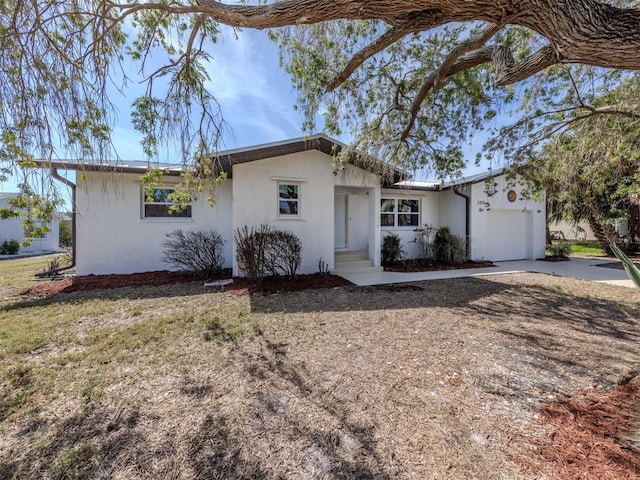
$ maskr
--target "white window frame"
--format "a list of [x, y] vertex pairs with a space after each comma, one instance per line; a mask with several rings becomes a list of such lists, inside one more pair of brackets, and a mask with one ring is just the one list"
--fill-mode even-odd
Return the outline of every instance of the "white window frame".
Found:
[[[277, 182], [277, 212], [279, 218], [301, 218], [301, 208], [302, 204], [301, 199], [301, 182], [295, 181], [282, 180]], [[280, 188], [282, 185], [291, 186], [297, 187], [297, 199], [292, 199], [281, 197], [280, 192]], [[282, 201], [287, 202], [296, 202], [297, 206], [297, 213], [282, 213], [281, 210], [280, 204]]]
[[[380, 224], [381, 228], [392, 229], [414, 229], [420, 227], [420, 222], [422, 207], [420, 198], [414, 197], [381, 197]], [[418, 212], [399, 212], [398, 207], [398, 203], [401, 201], [413, 201], [417, 202]], [[398, 225], [398, 218], [400, 214], [407, 215], [411, 215], [417, 217], [417, 223], [414, 225]], [[382, 212], [382, 203], [385, 201], [394, 201], [393, 212]], [[393, 215], [393, 225], [382, 225], [382, 215]]]
[[[149, 221], [192, 221], [193, 213], [192, 204], [190, 204], [186, 207], [187, 211], [178, 211], [176, 215], [169, 215], [169, 207], [173, 205], [173, 202], [169, 201], [163, 202], [151, 202], [147, 201], [147, 197], [144, 186], [141, 189], [141, 219]], [[167, 215], [153, 216], [147, 216], [147, 211], [146, 206], [167, 206]], [[154, 187], [153, 190], [168, 190], [172, 192], [175, 191], [175, 187], [170, 185], [168, 186]], [[189, 213], [182, 216], [182, 212]]]

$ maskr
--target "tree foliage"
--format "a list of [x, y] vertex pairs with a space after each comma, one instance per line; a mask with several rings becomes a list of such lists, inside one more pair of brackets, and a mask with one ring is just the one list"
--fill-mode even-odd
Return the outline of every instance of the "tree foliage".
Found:
[[[640, 69], [640, 12], [630, 0], [570, 0], [563, 2], [540, 0], [472, 2], [465, 0], [340, 1], [286, 0], [255, 5], [222, 3], [211, 0], [113, 2], [109, 0], [0, 1], [0, 45], [4, 54], [0, 60], [0, 175], [17, 174], [21, 167], [33, 166], [34, 157], [76, 156], [89, 163], [93, 159], [118, 158], [111, 141], [118, 114], [113, 107], [113, 98], [141, 80], [145, 90], [132, 102], [131, 118], [147, 157], [154, 159], [162, 142], [179, 145], [190, 176], [199, 178], [192, 190], [202, 190], [200, 179], [215, 178], [218, 170], [205, 165], [211, 152], [215, 152], [224, 122], [213, 92], [209, 91], [211, 52], [222, 23], [237, 28], [272, 29], [272, 36], [282, 45], [282, 57], [300, 93], [299, 107], [306, 113], [306, 127], [312, 130], [314, 114], [324, 110], [327, 130], [335, 133], [347, 128], [355, 139], [353, 147], [410, 169], [428, 165], [442, 175], [458, 172], [464, 165], [464, 150], [474, 129], [488, 125], [503, 105], [513, 109], [522, 100], [524, 118], [509, 132], [500, 130], [487, 149], [521, 154], [523, 133], [543, 136], [554, 132], [553, 122], [567, 124], [570, 119], [561, 117], [565, 108], [611, 113], [608, 105], [591, 105], [580, 92], [586, 87], [611, 89]], [[637, 104], [623, 114], [638, 115]]]
[[[628, 219], [630, 243], [636, 243], [640, 238], [640, 119], [625, 115], [589, 115], [585, 108], [582, 112], [574, 112], [568, 123], [568, 130], [549, 139], [537, 155], [531, 157], [529, 176], [545, 186], [550, 211], [559, 218], [572, 222], [588, 221], [605, 250], [609, 251], [609, 242], [618, 238], [612, 224], [619, 219]], [[640, 102], [640, 82], [634, 77], [619, 84], [617, 88], [593, 99], [593, 104], [622, 109], [629, 105]]]

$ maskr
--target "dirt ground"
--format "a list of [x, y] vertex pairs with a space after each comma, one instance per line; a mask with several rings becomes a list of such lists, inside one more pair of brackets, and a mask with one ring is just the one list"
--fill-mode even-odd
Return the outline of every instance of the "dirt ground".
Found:
[[[369, 287], [333, 284], [333, 277], [297, 279], [293, 293], [270, 285], [260, 293], [245, 285], [242, 290], [208, 294], [199, 282], [183, 283], [179, 294], [193, 297], [194, 306], [207, 301], [236, 304], [255, 315], [255, 329], [236, 341], [222, 338], [215, 357], [224, 359], [214, 368], [205, 354], [213, 345], [189, 336], [171, 347], [184, 356], [181, 371], [123, 372], [108, 386], [111, 396], [121, 402], [93, 402], [72, 417], [57, 405], [57, 420], [44, 420], [47, 412], [11, 427], [12, 436], [4, 432], [0, 451], [12, 452], [15, 459], [5, 470], [39, 472], [40, 464], [28, 464], [20, 442], [43, 433], [67, 445], [89, 445], [92, 453], [86, 467], [65, 478], [386, 479], [640, 479], [640, 405], [637, 374], [640, 370], [640, 293], [636, 290], [537, 274], [513, 274]], [[70, 292], [74, 282], [65, 280], [22, 293], [41, 296]], [[95, 284], [107, 288], [107, 278]]]

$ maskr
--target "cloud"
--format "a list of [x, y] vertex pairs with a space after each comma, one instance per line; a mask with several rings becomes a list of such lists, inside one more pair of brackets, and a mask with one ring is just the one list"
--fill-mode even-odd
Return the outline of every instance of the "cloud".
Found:
[[225, 142], [225, 148], [282, 140], [288, 138], [301, 136], [302, 115], [294, 110], [295, 96], [289, 77], [278, 64], [277, 46], [268, 39], [266, 32], [255, 30], [242, 30], [236, 38], [230, 28], [223, 26], [219, 39], [219, 43], [213, 46], [211, 53], [213, 59], [208, 69], [211, 78], [210, 89], [221, 104], [223, 116], [232, 130], [234, 136]]

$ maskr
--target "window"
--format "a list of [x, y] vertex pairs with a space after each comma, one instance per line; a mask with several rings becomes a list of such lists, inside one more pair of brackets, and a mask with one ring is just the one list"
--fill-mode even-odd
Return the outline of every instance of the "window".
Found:
[[383, 198], [381, 201], [381, 227], [417, 227], [419, 224], [419, 211], [420, 201], [417, 199], [407, 199]]
[[299, 184], [283, 183], [278, 183], [278, 198], [279, 216], [300, 216], [300, 198], [299, 194], [300, 186]]
[[181, 209], [172, 208], [173, 202], [170, 195], [174, 192], [174, 188], [154, 188], [149, 192], [143, 191], [143, 218], [191, 218], [192, 214], [191, 204]]

